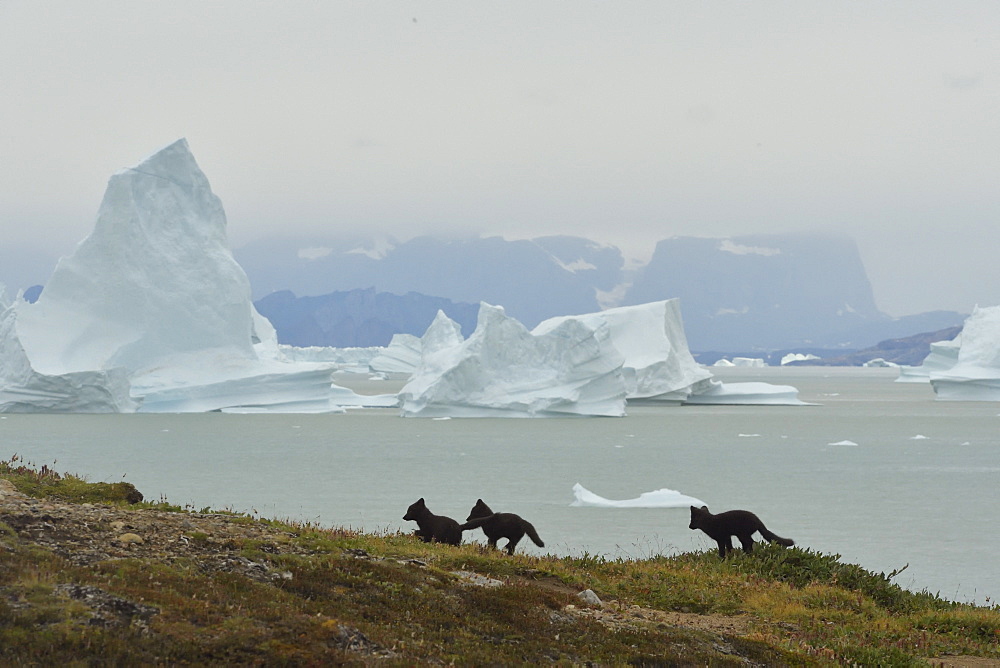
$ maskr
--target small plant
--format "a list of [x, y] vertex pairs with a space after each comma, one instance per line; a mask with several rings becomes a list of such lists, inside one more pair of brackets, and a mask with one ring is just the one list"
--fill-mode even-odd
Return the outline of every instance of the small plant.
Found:
[[143, 495], [129, 482], [103, 483], [91, 483], [72, 474], [61, 474], [44, 464], [39, 468], [23, 460], [15, 453], [9, 460], [0, 460], [0, 474], [11, 481], [19, 491], [33, 497], [42, 498], [53, 498], [76, 503], [124, 503], [135, 504], [143, 501]]

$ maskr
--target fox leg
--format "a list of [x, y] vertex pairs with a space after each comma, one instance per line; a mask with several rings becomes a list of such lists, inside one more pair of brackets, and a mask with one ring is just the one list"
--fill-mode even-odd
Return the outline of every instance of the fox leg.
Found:
[[737, 536], [741, 543], [743, 548], [744, 552], [748, 553], [752, 553], [754, 542], [751, 535], [747, 534]]
[[718, 539], [717, 541], [719, 553], [720, 558], [725, 558], [728, 551], [732, 549], [729, 536], [724, 539]]

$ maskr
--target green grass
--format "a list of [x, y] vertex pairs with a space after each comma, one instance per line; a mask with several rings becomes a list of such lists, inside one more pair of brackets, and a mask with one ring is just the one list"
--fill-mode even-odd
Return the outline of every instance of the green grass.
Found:
[[[958, 653], [1000, 658], [1000, 609], [958, 604], [925, 592], [910, 592], [893, 583], [893, 574], [873, 573], [829, 555], [798, 548], [768, 546], [721, 561], [713, 551], [634, 560], [583, 557], [511, 556], [473, 544], [458, 547], [424, 543], [401, 533], [373, 534], [233, 516], [230, 523], [274, 528], [273, 538], [235, 539], [222, 546], [196, 530], [186, 536], [201, 546], [266, 564], [272, 573], [286, 574], [268, 581], [206, 568], [198, 558], [110, 559], [86, 566], [75, 565], [5, 525], [0, 514], [0, 664], [176, 664], [313, 665], [383, 661], [396, 666], [436, 662], [497, 665], [542, 663], [627, 665], [740, 665], [744, 658], [765, 665], [921, 665], [929, 657]], [[637, 605], [649, 610], [739, 616], [749, 624], [740, 636], [727, 636], [633, 618], [615, 628], [566, 611], [567, 604], [581, 605], [574, 592], [591, 588], [615, 610]], [[25, 493], [46, 498], [127, 506], [118, 489], [12, 460], [0, 463], [0, 474]], [[157, 608], [152, 616], [122, 614], [95, 625], [91, 607], [60, 592], [67, 583], [95, 588], [118, 601]], [[469, 586], [452, 572], [471, 571], [508, 582], [498, 589]], [[275, 554], [272, 543], [297, 549]]]

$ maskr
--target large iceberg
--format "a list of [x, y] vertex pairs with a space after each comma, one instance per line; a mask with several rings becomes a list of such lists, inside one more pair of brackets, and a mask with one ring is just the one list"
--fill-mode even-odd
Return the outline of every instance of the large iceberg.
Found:
[[[947, 368], [930, 370], [929, 379], [938, 399], [961, 401], [1000, 401], [1000, 305], [982, 308], [976, 307], [965, 322], [961, 334], [955, 363]], [[941, 347], [950, 352], [953, 348]]]
[[[249, 281], [229, 250], [224, 209], [182, 138], [135, 166], [111, 176], [92, 234], [82, 241], [71, 256], [61, 259], [36, 304], [16, 301], [3, 329], [2, 387], [46, 378], [87, 379], [80, 387], [102, 387], [104, 395], [116, 397], [101, 404], [108, 410], [128, 411], [131, 406], [117, 399], [123, 385], [131, 385], [130, 396], [143, 412], [242, 410], [311, 412], [338, 411], [343, 405], [395, 404], [394, 398], [368, 399], [331, 384], [332, 364], [291, 362], [280, 353], [273, 327], [253, 309]], [[85, 410], [90, 404], [81, 395], [77, 402], [18, 401], [20, 410]]]
[[515, 417], [572, 415], [623, 416], [625, 401], [661, 404], [692, 404], [801, 405], [795, 387], [762, 383], [721, 383], [693, 360], [684, 335], [678, 300], [673, 299], [589, 314], [548, 319], [529, 332], [519, 321], [506, 316], [502, 308], [482, 303], [476, 331], [465, 341], [457, 324], [440, 312], [420, 341], [421, 361], [410, 381], [398, 395], [403, 416], [450, 417]]
[[536, 335], [544, 335], [570, 322], [577, 322], [592, 330], [607, 326], [611, 344], [624, 356], [623, 373], [628, 401], [680, 403], [699, 388], [706, 388], [712, 374], [696, 362], [689, 351], [681, 317], [679, 299], [671, 299], [639, 305], [615, 308], [591, 314], [551, 318], [537, 325], [532, 332]]
[[622, 376], [622, 356], [611, 344], [607, 325], [592, 327], [579, 320], [568, 320], [543, 333], [531, 333], [516, 319], [506, 316], [502, 308], [483, 303], [480, 307], [476, 330], [464, 341], [458, 325], [440, 311], [421, 340], [422, 350], [421, 361], [413, 376], [398, 394], [402, 416], [412, 417], [490, 417], [623, 416], [625, 412], [625, 386]]
[[678, 298], [633, 306], [614, 308], [590, 314], [552, 318], [541, 323], [532, 331], [536, 334], [543, 334], [555, 327], [570, 321], [577, 321], [594, 328], [606, 325], [609, 329], [611, 344], [624, 356], [623, 371], [628, 404], [639, 403], [717, 405], [807, 405], [798, 399], [798, 390], [793, 386], [754, 382], [723, 383], [713, 379], [711, 372], [697, 363], [689, 351]]

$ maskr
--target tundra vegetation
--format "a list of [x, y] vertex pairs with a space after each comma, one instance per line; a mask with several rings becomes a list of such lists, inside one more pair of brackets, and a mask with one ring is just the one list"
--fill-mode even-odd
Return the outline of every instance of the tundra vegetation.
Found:
[[[981, 665], [990, 658], [1000, 661], [1000, 606], [958, 604], [927, 592], [910, 592], [893, 583], [894, 574], [875, 573], [809, 549], [760, 545], [750, 556], [739, 552], [721, 561], [714, 550], [638, 559], [510, 555], [475, 543], [456, 546], [422, 542], [410, 533], [376, 534], [171, 505], [165, 500], [135, 502], [134, 488], [98, 483], [13, 458], [0, 462], [0, 663], [5, 665], [178, 664], [312, 665], [334, 663], [584, 664], [777, 665]], [[590, 589], [601, 601], [578, 596]]]

